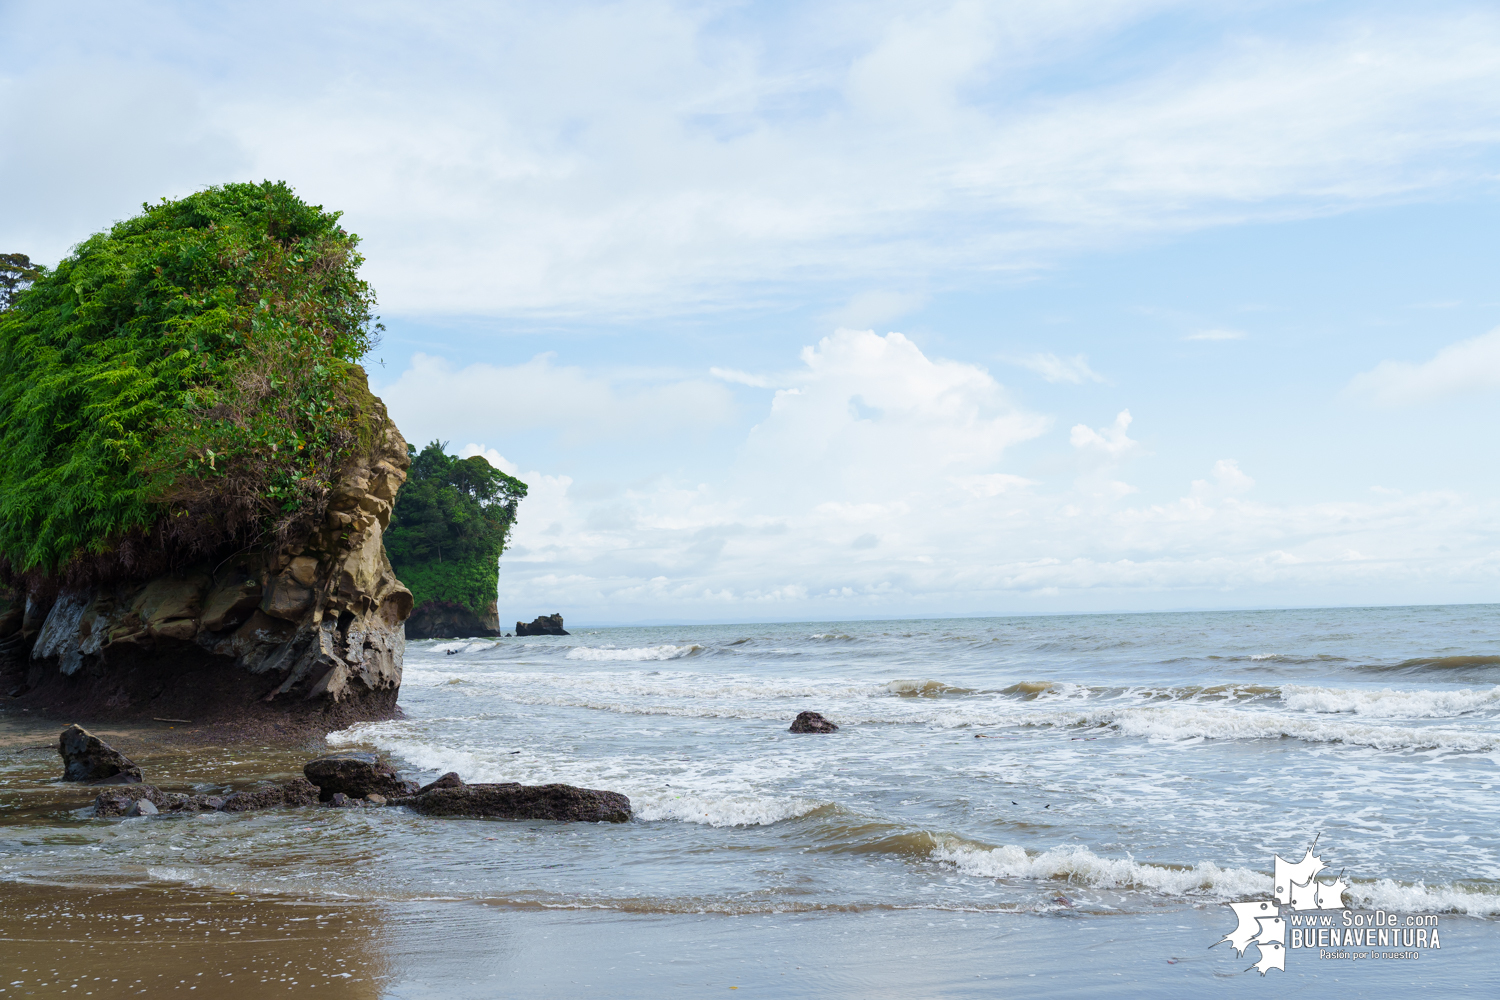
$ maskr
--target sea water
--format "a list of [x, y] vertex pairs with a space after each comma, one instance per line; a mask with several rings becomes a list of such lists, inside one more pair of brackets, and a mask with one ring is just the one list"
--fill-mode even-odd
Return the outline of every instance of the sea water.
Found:
[[[1122, 968], [1106, 946], [1132, 918], [1163, 954], [1151, 957], [1159, 985], [1235, 926], [1226, 902], [1272, 897], [1272, 856], [1298, 860], [1313, 844], [1353, 910], [1440, 914], [1454, 945], [1420, 957], [1424, 972], [1470, 949], [1460, 993], [1500, 965], [1486, 955], [1500, 940], [1500, 606], [1462, 606], [745, 625], [575, 628], [569, 636], [408, 643], [398, 720], [363, 724], [327, 736], [329, 747], [380, 749], [420, 781], [454, 770], [467, 782], [560, 782], [627, 793], [636, 818], [620, 825], [440, 821], [393, 809], [204, 816], [119, 824], [32, 821], [25, 838], [0, 841], [0, 877], [75, 879], [81, 872], [242, 893], [275, 892], [405, 907], [436, 901], [480, 904], [525, 925], [589, 938], [574, 914], [605, 922], [624, 953], [663, 934], [653, 917], [672, 919], [677, 939], [720, 935], [724, 960], [783, 933], [789, 952], [843, 935], [886, 935], [913, 953], [900, 963], [908, 988], [920, 988], [924, 960], [952, 971], [955, 951], [970, 955], [961, 977], [1026, 966], [996, 953], [1007, 935], [1029, 936], [1057, 991]], [[818, 711], [841, 727], [831, 735], [792, 735], [787, 726], [801, 710]], [[1224, 946], [1211, 953], [1217, 975], [1238, 974], [1248, 963]], [[1310, 957], [1290, 955], [1286, 976], [1331, 975]], [[1049, 927], [1094, 945], [1067, 959]], [[522, 969], [524, 954], [499, 963]]]

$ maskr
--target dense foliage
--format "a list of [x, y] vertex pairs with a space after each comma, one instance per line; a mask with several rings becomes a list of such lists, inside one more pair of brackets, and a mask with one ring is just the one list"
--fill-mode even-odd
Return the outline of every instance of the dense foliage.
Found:
[[8, 309], [20, 293], [30, 286], [33, 281], [42, 274], [41, 269], [32, 263], [27, 255], [18, 253], [0, 254], [0, 311]]
[[359, 418], [370, 398], [356, 361], [372, 347], [374, 295], [359, 277], [358, 238], [338, 226], [339, 215], [305, 204], [284, 183], [230, 184], [158, 204], [86, 240], [53, 270], [41, 271], [0, 317], [0, 541], [0, 569], [11, 575], [82, 576], [141, 568], [168, 555], [200, 554], [285, 533], [321, 517], [329, 488], [366, 424]]
[[398, 493], [390, 526], [385, 535], [386, 549], [399, 578], [412, 591], [416, 606], [428, 601], [452, 602], [482, 616], [496, 597], [498, 561], [516, 516], [517, 505], [527, 492], [527, 485], [490, 465], [481, 455], [463, 459], [446, 454], [444, 442], [433, 441], [419, 453], [410, 445], [413, 458], [407, 480]]

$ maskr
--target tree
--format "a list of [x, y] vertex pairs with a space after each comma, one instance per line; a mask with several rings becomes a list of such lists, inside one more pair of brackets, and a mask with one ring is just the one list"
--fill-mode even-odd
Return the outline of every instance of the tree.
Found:
[[16, 253], [0, 254], [0, 312], [9, 309], [19, 295], [29, 287], [42, 274], [42, 270], [33, 264], [27, 255]]
[[427, 601], [441, 601], [464, 607], [482, 617], [495, 599], [498, 562], [516, 517], [518, 502], [527, 495], [527, 485], [495, 468], [479, 455], [464, 460], [446, 453], [447, 442], [433, 441], [420, 451], [409, 445], [412, 461], [407, 480], [398, 493], [389, 528], [384, 537], [387, 552], [398, 575], [411, 590], [417, 607]]
[[54, 269], [25, 271], [15, 254], [5, 260], [20, 292], [0, 317], [0, 524], [0, 572], [83, 581], [120, 571], [151, 571], [270, 538], [284, 539], [321, 519], [332, 482], [372, 428], [374, 405], [357, 362], [375, 343], [374, 293], [359, 276], [358, 238], [339, 227], [339, 213], [306, 204], [283, 182], [227, 184], [156, 204], [84, 241]]

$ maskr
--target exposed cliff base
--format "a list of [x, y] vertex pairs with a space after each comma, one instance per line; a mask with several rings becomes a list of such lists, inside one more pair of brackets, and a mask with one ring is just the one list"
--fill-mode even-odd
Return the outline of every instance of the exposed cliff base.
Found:
[[485, 615], [481, 617], [465, 606], [454, 602], [428, 599], [417, 606], [406, 623], [406, 636], [411, 639], [440, 639], [500, 636], [497, 602], [491, 601]]

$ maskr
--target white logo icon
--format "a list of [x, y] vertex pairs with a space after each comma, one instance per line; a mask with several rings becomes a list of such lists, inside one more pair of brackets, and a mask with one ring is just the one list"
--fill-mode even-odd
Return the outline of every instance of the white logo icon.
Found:
[[1314, 877], [1328, 866], [1309, 847], [1303, 860], [1295, 863], [1288, 862], [1278, 855], [1274, 856], [1274, 900], [1254, 900], [1228, 904], [1238, 919], [1237, 927], [1214, 945], [1228, 941], [1241, 958], [1252, 944], [1259, 951], [1259, 959], [1253, 965], [1263, 976], [1272, 968], [1285, 972], [1287, 927], [1282, 913], [1289, 911], [1344, 909], [1343, 894], [1349, 888], [1347, 880], [1339, 879], [1324, 883]]

